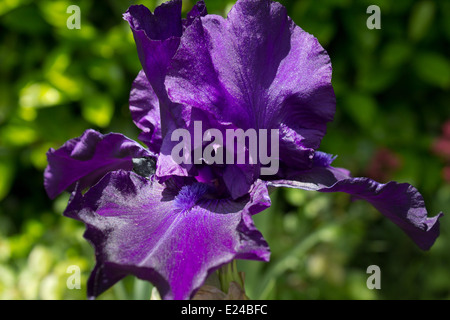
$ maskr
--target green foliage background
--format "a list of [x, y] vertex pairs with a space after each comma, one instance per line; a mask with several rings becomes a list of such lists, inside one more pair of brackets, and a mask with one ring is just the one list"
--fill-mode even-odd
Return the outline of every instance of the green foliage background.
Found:
[[[135, 140], [139, 136], [128, 111], [128, 97], [131, 84], [140, 69], [134, 42], [128, 25], [121, 17], [131, 3], [143, 3], [153, 10], [157, 1], [27, 0], [2, 0], [0, 8], [0, 299], [86, 299], [85, 282], [94, 263], [93, 249], [82, 237], [84, 225], [62, 216], [69, 195], [50, 201], [44, 192], [42, 175], [46, 164], [46, 152], [50, 147], [57, 148], [67, 140], [81, 135], [86, 128], [94, 128], [104, 133], [120, 132]], [[392, 180], [411, 183], [422, 192], [431, 216], [443, 211], [450, 215], [450, 185], [441, 177], [446, 160], [432, 152], [433, 142], [440, 136], [443, 123], [450, 118], [450, 2], [434, 0], [366, 0], [287, 0], [282, 2], [297, 25], [316, 36], [329, 53], [333, 66], [333, 83], [337, 98], [337, 113], [322, 144], [322, 151], [339, 155], [334, 165], [349, 168], [355, 176], [369, 176], [385, 182]], [[441, 235], [430, 252], [422, 252], [394, 225], [365, 202], [353, 202], [346, 194], [327, 194], [283, 189], [273, 193], [273, 207], [256, 216], [255, 221], [272, 248], [271, 263], [239, 261], [238, 266], [246, 273], [246, 293], [254, 299], [450, 299], [450, 221], [448, 215], [441, 219]], [[102, 295], [99, 299], [149, 299], [151, 284], [128, 277]], [[388, 150], [397, 161], [380, 171], [370, 170], [378, 150]], [[381, 8], [381, 30], [368, 30], [366, 8], [373, 3]], [[381, 270], [381, 290], [368, 290], [366, 268], [377, 264]], [[68, 6], [73, 4], [81, 7], [81, 30], [66, 28]], [[70, 264], [81, 267], [81, 289], [68, 290], [66, 284]], [[232, 2], [206, 0], [208, 12], [224, 15], [231, 8]], [[185, 12], [194, 1], [184, 1]]]

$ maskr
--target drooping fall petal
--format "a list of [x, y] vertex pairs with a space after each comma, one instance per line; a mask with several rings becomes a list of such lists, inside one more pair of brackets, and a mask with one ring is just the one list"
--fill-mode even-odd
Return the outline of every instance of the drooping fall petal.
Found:
[[288, 179], [270, 181], [269, 185], [273, 187], [288, 187], [321, 192], [343, 192], [351, 195], [356, 199], [366, 200], [385, 216], [397, 225], [423, 250], [427, 250], [432, 246], [439, 235], [439, 219], [442, 215], [442, 213], [432, 217], [428, 217], [428, 213], [426, 209], [424, 199], [417, 189], [408, 183], [400, 183], [392, 181], [385, 184], [380, 183], [368, 178], [352, 178], [347, 170], [330, 166], [332, 160], [323, 153], [318, 153], [319, 155], [313, 168], [304, 172], [300, 172]]
[[83, 135], [77, 138], [71, 139], [58, 149], [50, 149], [47, 153], [48, 165], [44, 173], [44, 186], [50, 198], [54, 198], [65, 190], [69, 191], [73, 190], [76, 182], [79, 181], [80, 188], [85, 188], [93, 185], [107, 172], [119, 169], [133, 170], [133, 158], [155, 157], [152, 153], [145, 149], [139, 144], [121, 134], [116, 133], [112, 133], [104, 135], [94, 130], [89, 129], [85, 131]]
[[97, 264], [90, 278], [88, 291], [89, 297], [96, 297], [126, 275], [132, 274], [156, 285], [163, 299], [189, 299], [204, 282], [207, 276], [216, 269], [234, 259], [253, 259], [267, 261], [270, 253], [266, 242], [253, 224], [251, 216], [265, 209], [271, 204], [265, 183], [259, 180], [248, 196], [238, 201], [227, 198], [217, 199], [210, 194], [209, 186], [199, 183], [187, 184], [180, 188], [169, 182], [161, 184], [152, 176], [148, 179], [131, 172], [120, 170], [108, 174], [98, 183], [82, 196], [79, 191], [75, 191], [65, 214], [70, 217], [83, 221], [87, 227], [85, 236], [93, 245], [96, 252]]

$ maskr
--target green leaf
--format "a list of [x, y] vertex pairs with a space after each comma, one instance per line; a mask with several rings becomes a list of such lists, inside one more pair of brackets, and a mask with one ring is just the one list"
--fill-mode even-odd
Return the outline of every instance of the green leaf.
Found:
[[38, 10], [34, 5], [27, 5], [25, 6], [19, 7], [9, 12], [2, 17], [2, 23], [11, 30], [26, 34], [37, 35], [44, 34], [50, 29], [49, 26], [41, 16], [37, 14]]
[[4, 0], [0, 2], [0, 15], [6, 14], [7, 13], [12, 10], [22, 5], [26, 4], [30, 2], [30, 0]]
[[433, 1], [425, 0], [426, 1], [421, 1], [415, 4], [412, 10], [410, 18], [409, 23], [408, 33], [410, 38], [414, 41], [419, 41], [425, 36], [433, 22], [434, 17], [435, 13], [435, 4]]
[[377, 104], [375, 100], [369, 95], [364, 94], [360, 93], [351, 93], [344, 97], [343, 102], [343, 106], [345, 110], [352, 119], [362, 128], [366, 129], [371, 127], [376, 117]]
[[0, 132], [0, 136], [2, 143], [6, 146], [15, 146], [19, 147], [28, 145], [36, 141], [38, 135], [34, 128], [24, 125], [8, 124], [2, 128]]
[[450, 61], [443, 56], [439, 53], [433, 52], [420, 53], [415, 59], [414, 64], [415, 70], [417, 74], [421, 79], [430, 84], [441, 88], [446, 89], [450, 88]]
[[91, 123], [95, 125], [100, 127], [104, 127], [108, 126], [112, 118], [114, 111], [114, 105], [112, 100], [106, 95], [96, 93], [86, 97], [82, 104], [82, 114], [85, 119]]
[[15, 168], [12, 162], [8, 160], [4, 159], [0, 159], [0, 178], [1, 176], [0, 183], [0, 202], [9, 193], [14, 175]]
[[133, 290], [132, 297], [133, 295], [133, 300], [149, 300], [152, 292], [153, 285], [149, 282], [138, 278], [134, 278], [133, 285]]
[[405, 64], [410, 58], [412, 53], [412, 49], [411, 45], [406, 42], [402, 41], [398, 39], [394, 39], [396, 40], [390, 42], [382, 48], [381, 65], [386, 68], [392, 68], [399, 67]]
[[20, 90], [19, 95], [19, 106], [26, 108], [33, 108], [48, 107], [57, 105], [63, 102], [64, 98], [61, 92], [47, 82], [33, 82], [26, 85]]

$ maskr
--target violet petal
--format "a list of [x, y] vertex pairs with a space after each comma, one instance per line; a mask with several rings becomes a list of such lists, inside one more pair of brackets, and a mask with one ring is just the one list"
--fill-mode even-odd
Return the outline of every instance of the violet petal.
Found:
[[444, 214], [440, 213], [433, 217], [429, 217], [425, 205], [423, 197], [416, 188], [407, 183], [399, 183], [392, 181], [386, 184], [382, 184], [368, 178], [351, 178], [347, 169], [337, 168], [326, 165], [332, 162], [331, 156], [327, 156], [321, 155], [315, 162], [316, 166], [309, 170], [298, 173], [289, 179], [285, 179], [267, 182], [270, 187], [288, 187], [323, 192], [342, 192], [350, 194], [356, 199], [360, 199], [365, 200], [371, 204], [380, 212], [401, 228], [421, 249], [428, 250], [433, 244], [439, 235], [439, 218]]
[[162, 5], [156, 8], [154, 13], [142, 5], [134, 5], [129, 7], [127, 11], [123, 16], [130, 26], [136, 43], [138, 55], [144, 70], [158, 97], [164, 90], [163, 81], [166, 69], [179, 44], [180, 38], [182, 34], [182, 27], [181, 10], [182, 0], [173, 0]]
[[83, 135], [77, 138], [71, 139], [58, 149], [50, 149], [47, 153], [48, 165], [44, 173], [44, 184], [46, 191], [50, 198], [54, 198], [65, 190], [72, 191], [76, 182], [79, 181], [82, 189], [89, 187], [96, 183], [101, 177], [109, 171], [120, 169], [133, 170], [132, 158], [140, 158], [153, 156], [150, 152], [134, 141], [129, 139], [122, 134], [114, 133], [103, 135], [96, 131], [90, 129], [85, 131]]
[[284, 135], [284, 139], [280, 139], [280, 159], [296, 167], [308, 168], [311, 164], [311, 149], [317, 149], [326, 129], [326, 123], [332, 120], [335, 109], [335, 98], [331, 82], [331, 66], [329, 56], [314, 37], [301, 29], [287, 16], [286, 9], [278, 3], [266, 0], [258, 1], [240, 1], [236, 3], [226, 19], [215, 15], [209, 15], [195, 20], [183, 35], [179, 47], [168, 68], [165, 83], [169, 96], [173, 102], [198, 108], [215, 115], [221, 123], [232, 123], [236, 126], [245, 130], [249, 128], [278, 129], [287, 133], [286, 126], [296, 133]]
[[159, 153], [161, 148], [162, 140], [161, 123], [159, 101], [143, 70], [141, 70], [133, 83], [129, 98], [130, 110], [133, 121], [141, 131], [139, 139], [147, 145], [150, 151], [155, 153]]
[[267, 208], [270, 204], [267, 188], [264, 182], [258, 181], [248, 196], [238, 201], [227, 199], [218, 199], [208, 196], [209, 187], [200, 183], [186, 185], [179, 189], [170, 184], [159, 184], [154, 175], [147, 179], [130, 172], [119, 170], [108, 174], [98, 183], [82, 196], [79, 190], [74, 194], [65, 214], [73, 218], [83, 221], [87, 227], [85, 236], [95, 247], [97, 264], [89, 280], [88, 295], [93, 299], [127, 274], [132, 274], [142, 279], [150, 281], [156, 285], [163, 299], [190, 299], [211, 272], [234, 259], [251, 259], [268, 261], [270, 252], [267, 244], [252, 222], [251, 216]]

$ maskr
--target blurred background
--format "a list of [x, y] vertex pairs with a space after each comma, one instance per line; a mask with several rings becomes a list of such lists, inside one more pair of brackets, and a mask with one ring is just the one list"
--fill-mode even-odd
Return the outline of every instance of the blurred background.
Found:
[[[137, 141], [138, 132], [130, 117], [128, 99], [131, 84], [140, 69], [132, 34], [122, 15], [131, 4], [143, 3], [153, 10], [160, 1], [26, 0], [1, 0], [0, 5], [0, 299], [86, 299], [86, 279], [95, 263], [93, 250], [83, 238], [84, 225], [61, 215], [68, 201], [67, 193], [53, 201], [49, 200], [43, 188], [43, 171], [46, 166], [46, 152], [50, 147], [57, 148], [67, 140], [81, 135], [85, 129], [93, 128], [103, 133], [120, 132]], [[395, 181], [412, 183], [424, 196], [430, 217], [440, 212], [450, 213], [450, 2], [433, 0], [370, 1], [342, 0], [290, 0], [282, 2], [297, 25], [316, 36], [330, 55], [333, 66], [333, 83], [337, 98], [337, 110], [334, 122], [329, 125], [321, 150], [338, 156], [334, 164], [350, 169], [354, 176], [368, 176], [380, 182]], [[282, 189], [272, 194], [273, 207], [255, 217], [256, 223], [272, 248], [271, 262], [239, 261], [238, 265], [245, 274], [247, 295], [253, 299], [450, 299], [450, 217], [441, 218], [441, 235], [430, 251], [423, 252], [393, 224], [365, 202], [352, 202], [347, 194], [323, 194], [298, 190]], [[99, 299], [149, 299], [151, 284], [128, 277], [103, 294]], [[381, 271], [381, 289], [369, 290], [366, 285], [369, 265], [378, 265]], [[366, 13], [367, 7], [374, 4], [381, 8], [381, 29], [367, 29], [366, 22], [371, 14]], [[66, 22], [70, 15], [66, 11], [71, 4], [81, 8], [81, 29], [67, 29]], [[68, 266], [79, 266], [81, 273], [81, 289], [69, 289], [66, 284], [69, 277]], [[209, 13], [225, 15], [234, 2], [206, 0]], [[184, 1], [184, 13], [193, 5], [194, 1]]]

